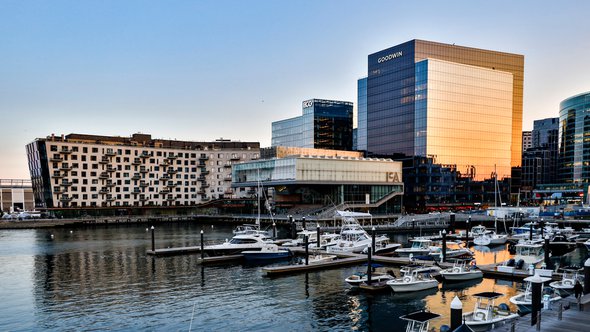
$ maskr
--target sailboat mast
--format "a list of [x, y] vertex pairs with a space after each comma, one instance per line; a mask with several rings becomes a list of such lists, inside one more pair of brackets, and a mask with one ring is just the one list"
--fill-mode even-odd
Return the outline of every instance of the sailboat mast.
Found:
[[260, 226], [260, 217], [261, 213], [260, 208], [260, 197], [261, 193], [260, 186], [260, 169], [258, 169], [257, 172], [257, 214], [256, 225]]

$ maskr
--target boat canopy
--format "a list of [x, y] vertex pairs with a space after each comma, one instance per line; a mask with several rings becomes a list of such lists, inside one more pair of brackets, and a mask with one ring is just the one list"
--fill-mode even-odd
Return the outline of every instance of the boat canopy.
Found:
[[478, 293], [471, 296], [477, 297], [490, 299], [494, 299], [502, 296], [505, 294], [494, 292], [481, 292], [483, 293]]
[[424, 311], [418, 311], [420, 312], [416, 312], [399, 317], [401, 319], [407, 320], [409, 321], [426, 322], [433, 319], [440, 317], [440, 315], [435, 313]]
[[343, 211], [337, 210], [336, 213], [337, 216], [344, 217], [366, 218], [369, 218], [373, 216], [369, 213], [355, 212], [347, 211]]

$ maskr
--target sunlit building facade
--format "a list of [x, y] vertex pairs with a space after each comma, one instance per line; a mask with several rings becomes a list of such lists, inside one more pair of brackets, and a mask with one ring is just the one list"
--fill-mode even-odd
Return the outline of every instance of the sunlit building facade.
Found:
[[564, 100], [560, 103], [559, 120], [559, 172], [560, 182], [565, 183], [585, 183], [590, 182], [590, 92], [586, 92]]
[[367, 149], [370, 154], [381, 155], [402, 154], [408, 156], [428, 156], [434, 158], [435, 163], [456, 165], [459, 172], [476, 180], [489, 179], [495, 169], [499, 177], [511, 177], [511, 166], [520, 166], [522, 149], [522, 89], [524, 56], [419, 40], [414, 40], [368, 55], [367, 100]]
[[302, 106], [303, 114], [301, 116], [274, 122], [272, 124], [272, 137], [271, 146], [284, 146], [308, 148], [328, 149], [339, 150], [352, 150], [353, 138], [353, 106], [352, 102], [316, 99], [303, 101]]

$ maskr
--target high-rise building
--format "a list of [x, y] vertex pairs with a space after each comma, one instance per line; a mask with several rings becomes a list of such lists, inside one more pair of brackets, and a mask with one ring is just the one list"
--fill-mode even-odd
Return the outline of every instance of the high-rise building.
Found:
[[590, 117], [587, 116], [590, 112], [590, 92], [586, 92], [566, 99], [560, 103], [559, 120], [559, 170], [560, 182], [565, 183], [585, 183], [590, 182], [590, 144], [586, 143], [586, 138], [590, 133]]
[[26, 146], [33, 190], [37, 206], [44, 208], [118, 207], [137, 206], [189, 206], [220, 198], [232, 198], [247, 197], [246, 191], [236, 192], [231, 188], [231, 170], [233, 163], [259, 159], [260, 147], [258, 142], [238, 142], [221, 139], [213, 142], [197, 142], [155, 139], [146, 134], [134, 134], [130, 137], [71, 134], [61, 137], [53, 135], [37, 139]]
[[523, 131], [522, 134], [522, 151], [524, 152], [527, 150], [532, 147], [532, 132], [530, 131]]
[[[524, 57], [520, 55], [412, 39], [408, 42], [368, 55], [367, 102], [367, 150], [372, 155], [392, 155], [398, 153], [408, 156], [427, 156], [435, 158], [436, 163], [457, 165], [457, 170], [463, 174], [469, 174], [475, 180], [490, 178], [495, 168], [499, 177], [510, 177], [511, 167], [520, 165], [522, 148], [522, 97]], [[363, 135], [359, 124], [359, 138]]]
[[357, 85], [358, 98], [357, 103], [357, 141], [356, 150], [360, 150], [367, 151], [367, 77], [358, 80]]
[[292, 118], [274, 122], [272, 124], [272, 137], [271, 146], [284, 146], [339, 150], [352, 150], [353, 138], [353, 106], [352, 102], [315, 99], [307, 100], [302, 103], [303, 112], [302, 116]]
[[521, 199], [532, 199], [532, 191], [542, 184], [551, 184], [557, 182], [558, 143], [559, 118], [548, 118], [534, 121], [534, 127], [531, 133], [531, 147], [523, 151], [522, 166]]

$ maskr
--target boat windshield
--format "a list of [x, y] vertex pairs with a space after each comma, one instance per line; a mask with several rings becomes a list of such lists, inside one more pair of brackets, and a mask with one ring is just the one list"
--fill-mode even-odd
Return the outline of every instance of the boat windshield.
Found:
[[248, 239], [236, 238], [232, 238], [229, 243], [232, 244], [249, 244], [256, 243], [259, 242], [255, 239]]

